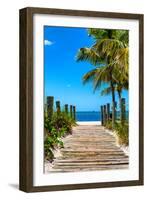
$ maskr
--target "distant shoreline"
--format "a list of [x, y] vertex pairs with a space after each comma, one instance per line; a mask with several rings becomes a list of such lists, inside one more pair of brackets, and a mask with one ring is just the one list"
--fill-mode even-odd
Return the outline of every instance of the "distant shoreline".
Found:
[[76, 123], [79, 125], [101, 125], [101, 121], [77, 121]]
[[[101, 112], [99, 111], [76, 111], [76, 120], [81, 122], [85, 122], [86, 120], [86, 122], [101, 121]], [[120, 116], [120, 112], [118, 110], [116, 113], [116, 117], [118, 120]], [[126, 111], [126, 116], [127, 120], [129, 116], [129, 112], [127, 111]]]

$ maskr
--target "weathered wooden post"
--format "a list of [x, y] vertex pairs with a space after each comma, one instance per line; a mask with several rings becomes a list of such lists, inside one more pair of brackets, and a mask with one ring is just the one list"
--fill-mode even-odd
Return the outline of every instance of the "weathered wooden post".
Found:
[[73, 116], [73, 112], [72, 114], [73, 110], [73, 106], [71, 104], [70, 107], [70, 116], [72, 119]]
[[47, 96], [47, 112], [49, 120], [52, 118], [53, 112], [54, 98], [53, 96]]
[[73, 119], [76, 120], [76, 108], [77, 107], [73, 106]]
[[121, 120], [122, 125], [126, 119], [126, 111], [125, 98], [122, 98], [121, 101], [121, 111], [120, 115], [121, 114], [120, 118]]
[[103, 106], [103, 125], [105, 125], [105, 117], [104, 108], [104, 104]]
[[104, 121], [103, 110], [103, 106], [101, 106], [101, 124], [104, 125]]
[[109, 122], [110, 118], [110, 103], [107, 103], [107, 109], [106, 107], [107, 111], [107, 122]]
[[68, 116], [68, 104], [65, 104], [65, 112]]
[[106, 106], [105, 104], [103, 110], [104, 108], [104, 125], [106, 125], [107, 121]]
[[56, 101], [56, 107], [57, 113], [60, 113], [61, 110], [60, 105], [60, 101]]
[[115, 103], [112, 103], [112, 127], [114, 127], [116, 119], [116, 114], [117, 102], [113, 102]]

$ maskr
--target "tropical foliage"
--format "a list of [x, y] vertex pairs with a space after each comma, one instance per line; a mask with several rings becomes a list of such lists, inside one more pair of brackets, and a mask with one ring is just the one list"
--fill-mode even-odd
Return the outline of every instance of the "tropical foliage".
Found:
[[64, 146], [62, 139], [64, 137], [67, 135], [72, 133], [72, 126], [75, 125], [75, 121], [67, 114], [63, 112], [54, 112], [52, 118], [48, 118], [47, 114], [45, 113], [44, 121], [45, 131], [46, 132], [44, 140], [44, 149], [45, 159], [51, 161], [53, 161], [54, 157], [54, 151], [58, 148], [63, 148]]
[[122, 93], [123, 89], [128, 89], [129, 67], [129, 36], [127, 30], [118, 30], [98, 29], [88, 29], [88, 35], [94, 39], [93, 46], [89, 47], [80, 48], [77, 54], [77, 61], [87, 61], [91, 63], [95, 68], [83, 75], [83, 83], [85, 84], [92, 81], [94, 91], [101, 88], [101, 84], [105, 83], [109, 86], [104, 89], [100, 94], [105, 95], [111, 94], [112, 98], [112, 127], [115, 128], [116, 118], [116, 100], [115, 96], [117, 92], [119, 98], [120, 106], [120, 113], [121, 111], [121, 105]]

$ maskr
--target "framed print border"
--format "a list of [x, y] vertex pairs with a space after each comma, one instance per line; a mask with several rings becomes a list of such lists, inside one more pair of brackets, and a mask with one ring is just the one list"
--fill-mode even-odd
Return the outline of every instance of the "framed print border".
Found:
[[[143, 68], [144, 50], [143, 52], [144, 44], [144, 34], [143, 36], [144, 28], [144, 16], [141, 14], [119, 13], [105, 12], [92, 11], [74, 10], [52, 9], [46, 8], [37, 8], [29, 7], [20, 10], [20, 91], [20, 127], [19, 156], [20, 154], [19, 162], [20, 160], [19, 167], [20, 168], [19, 175], [19, 186], [20, 190], [27, 192], [41, 192], [46, 191], [69, 190], [95, 188], [113, 187], [130, 186], [143, 185], [144, 179], [144, 141], [143, 132], [144, 120], [143, 115], [144, 109], [143, 94], [144, 90], [143, 81]], [[33, 14], [48, 14], [57, 15], [91, 17], [101, 17], [105, 18], [126, 19], [139, 20], [139, 180], [120, 181], [112, 182], [99, 182], [91, 183], [71, 184], [61, 185], [39, 186], [33, 186], [33, 71]]]

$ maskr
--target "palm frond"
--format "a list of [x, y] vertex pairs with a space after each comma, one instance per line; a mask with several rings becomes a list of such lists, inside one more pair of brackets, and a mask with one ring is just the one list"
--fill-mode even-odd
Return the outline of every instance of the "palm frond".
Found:
[[97, 40], [99, 40], [103, 38], [108, 38], [108, 31], [105, 29], [101, 29], [89, 28], [88, 31], [88, 36], [90, 36]]
[[127, 30], [123, 30], [121, 31], [122, 35], [121, 33], [119, 40], [125, 43], [126, 46], [130, 45], [129, 44], [129, 31]]
[[112, 90], [112, 88], [110, 87], [108, 87], [106, 88], [101, 91], [101, 95], [104, 96], [111, 94]]
[[109, 56], [113, 57], [113, 56], [117, 49], [123, 48], [124, 46], [123, 42], [120, 41], [115, 39], [101, 39], [100, 41], [95, 43], [93, 46], [93, 47], [97, 53], [99, 53], [100, 56], [104, 56], [108, 57]]
[[94, 49], [90, 48], [81, 48], [81, 50], [80, 48], [76, 57], [76, 60], [77, 62], [82, 61], [89, 61], [92, 65], [96, 65], [104, 62], [104, 60], [102, 60], [100, 56]]
[[128, 73], [129, 63], [129, 48], [120, 48], [122, 49], [118, 49], [115, 53], [114, 58], [115, 63], [117, 66], [118, 67], [121, 69], [122, 73]]
[[112, 74], [112, 78], [114, 82], [116, 85], [117, 86], [122, 87], [124, 89], [128, 89], [128, 77], [127, 73], [123, 72], [122, 74], [122, 70], [118, 67], [114, 66], [116, 67], [113, 67]]
[[110, 66], [106, 65], [108, 66], [104, 66], [97, 69], [95, 74], [93, 83], [94, 85], [94, 92], [97, 88], [101, 87], [102, 82], [103, 83], [106, 83], [110, 81], [112, 77], [111, 76], [111, 72], [110, 74], [111, 69]]
[[94, 69], [90, 71], [85, 74], [84, 75], [82, 79], [84, 84], [89, 83], [87, 82], [93, 81], [95, 74], [97, 70], [97, 68]]

